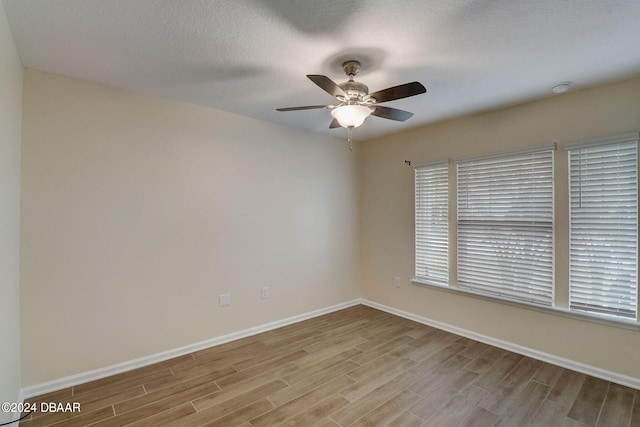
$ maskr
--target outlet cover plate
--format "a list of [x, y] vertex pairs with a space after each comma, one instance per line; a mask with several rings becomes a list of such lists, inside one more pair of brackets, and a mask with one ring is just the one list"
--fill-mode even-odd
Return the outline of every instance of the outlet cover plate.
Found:
[[221, 307], [231, 305], [231, 294], [220, 294], [219, 297], [219, 306]]

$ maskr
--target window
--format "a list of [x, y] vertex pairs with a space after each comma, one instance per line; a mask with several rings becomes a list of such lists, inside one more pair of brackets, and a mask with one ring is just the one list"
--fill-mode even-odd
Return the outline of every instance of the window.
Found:
[[[502, 300], [508, 303], [612, 325], [640, 327], [638, 312], [640, 297], [638, 286], [638, 151], [640, 132], [626, 134], [564, 144], [569, 162], [558, 166], [562, 175], [566, 172], [569, 179], [568, 200], [558, 199], [559, 206], [554, 205], [554, 168], [555, 144], [455, 160], [456, 176], [448, 177], [449, 162], [443, 162], [415, 168], [415, 226], [416, 284], [435, 285], [450, 292]], [[568, 283], [555, 287], [556, 237], [567, 251], [558, 255], [562, 277], [568, 272]], [[556, 212], [569, 222], [555, 235]], [[456, 221], [448, 221], [448, 206], [455, 210]], [[455, 185], [455, 200], [449, 200], [448, 195], [453, 195]]]
[[415, 235], [416, 277], [431, 283], [446, 285], [448, 281], [448, 189], [448, 162], [419, 167], [415, 168]]
[[566, 148], [569, 154], [570, 202], [569, 278], [570, 284], [570, 309], [625, 318], [637, 319], [637, 264], [638, 222], [637, 155], [638, 133], [570, 144]]
[[553, 217], [553, 154], [556, 147], [552, 144], [528, 150], [457, 161], [457, 287], [505, 298], [550, 306], [553, 302]]

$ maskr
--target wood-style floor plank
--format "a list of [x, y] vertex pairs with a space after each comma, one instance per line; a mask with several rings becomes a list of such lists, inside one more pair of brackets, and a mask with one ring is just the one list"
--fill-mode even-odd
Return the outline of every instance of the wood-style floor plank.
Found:
[[486, 397], [487, 392], [481, 388], [473, 385], [465, 388], [460, 392], [451, 394], [446, 404], [440, 408], [431, 416], [427, 418], [427, 422], [422, 426], [425, 427], [455, 426], [460, 424], [465, 420], [466, 416], [476, 408], [479, 402]]
[[498, 416], [480, 407], [475, 407], [471, 412], [463, 421], [460, 425], [460, 427], [494, 427], [499, 420]]
[[569, 410], [569, 408], [547, 399], [542, 402], [542, 403], [534, 415], [522, 425], [525, 427], [549, 427], [562, 425]]
[[587, 377], [584, 382], [568, 414], [568, 417], [588, 425], [596, 425], [602, 406], [610, 384], [603, 380], [591, 377]]
[[[226, 417], [233, 417], [235, 412], [247, 412], [247, 408], [254, 403], [263, 400], [286, 387], [286, 383], [280, 380], [275, 380], [255, 388], [247, 389], [242, 393], [236, 394], [232, 397], [226, 399], [222, 399], [216, 404], [194, 413], [175, 423], [177, 425], [186, 424], [197, 426], [205, 424], [219, 418]], [[267, 412], [275, 407], [270, 401], [271, 405], [262, 412], [258, 413], [256, 416]], [[257, 407], [265, 407], [263, 404], [251, 408], [255, 411]]]
[[304, 411], [319, 402], [339, 392], [355, 382], [345, 374], [324, 384], [311, 391], [284, 404], [276, 408], [257, 418], [251, 420], [251, 424], [258, 427], [267, 427], [281, 424], [289, 418], [294, 416]]
[[350, 425], [357, 420], [370, 412], [398, 393], [405, 389], [414, 382], [417, 377], [409, 372], [404, 372], [346, 407], [342, 410], [331, 416], [331, 418], [338, 422], [342, 426]]
[[221, 426], [256, 427], [289, 426], [341, 427], [374, 426], [407, 427], [615, 427], [640, 427], [640, 391], [558, 367], [368, 307], [359, 305], [131, 371], [28, 399], [32, 403], [49, 402], [80, 403], [82, 412], [33, 413], [19, 424], [24, 427], [69, 426], [162, 426], [185, 427]]
[[587, 376], [583, 374], [568, 370], [563, 370], [550, 393], [548, 399], [564, 406], [571, 407], [581, 388]]
[[640, 391], [636, 390], [635, 394], [634, 405], [632, 409], [632, 415], [630, 423], [630, 427], [640, 427]]
[[631, 420], [635, 391], [628, 388], [614, 385], [610, 385], [597, 423], [597, 427], [620, 426], [625, 426], [629, 424]]
[[350, 426], [357, 427], [372, 426], [381, 425], [385, 425], [393, 421], [404, 413], [420, 399], [420, 396], [409, 390], [405, 389], [355, 422]]
[[500, 415], [504, 415], [506, 411], [513, 408], [515, 404], [514, 402], [517, 398], [522, 390], [529, 385], [532, 378], [541, 365], [541, 362], [530, 358], [522, 358], [520, 362], [512, 369], [481, 403], [480, 405], [491, 412]]

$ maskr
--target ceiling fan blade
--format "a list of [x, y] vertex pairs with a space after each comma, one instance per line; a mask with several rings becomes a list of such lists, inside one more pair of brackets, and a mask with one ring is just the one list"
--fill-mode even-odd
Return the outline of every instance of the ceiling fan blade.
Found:
[[341, 97], [348, 98], [348, 95], [334, 82], [326, 76], [322, 75], [306, 75], [309, 79], [332, 96], [336, 98]]
[[299, 110], [320, 109], [327, 109], [335, 107], [331, 105], [312, 105], [310, 106], [289, 107], [282, 108], [278, 108], [275, 110], [280, 111], [295, 111]]
[[331, 129], [341, 127], [341, 126], [337, 119], [334, 118], [330, 124], [329, 128]]
[[402, 122], [407, 120], [413, 116], [413, 113], [406, 111], [388, 107], [377, 105], [375, 105], [371, 115]]
[[368, 98], [374, 98], [376, 103], [380, 103], [404, 98], [413, 96], [427, 92], [426, 89], [421, 83], [414, 81], [414, 82], [403, 84], [385, 89], [369, 94]]

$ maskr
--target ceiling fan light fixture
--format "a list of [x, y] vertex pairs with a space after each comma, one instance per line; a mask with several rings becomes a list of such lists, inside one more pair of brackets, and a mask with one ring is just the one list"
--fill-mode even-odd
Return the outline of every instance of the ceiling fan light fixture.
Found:
[[372, 112], [371, 108], [363, 105], [342, 105], [331, 110], [332, 117], [336, 119], [341, 126], [347, 128], [355, 128], [361, 126], [365, 120]]

